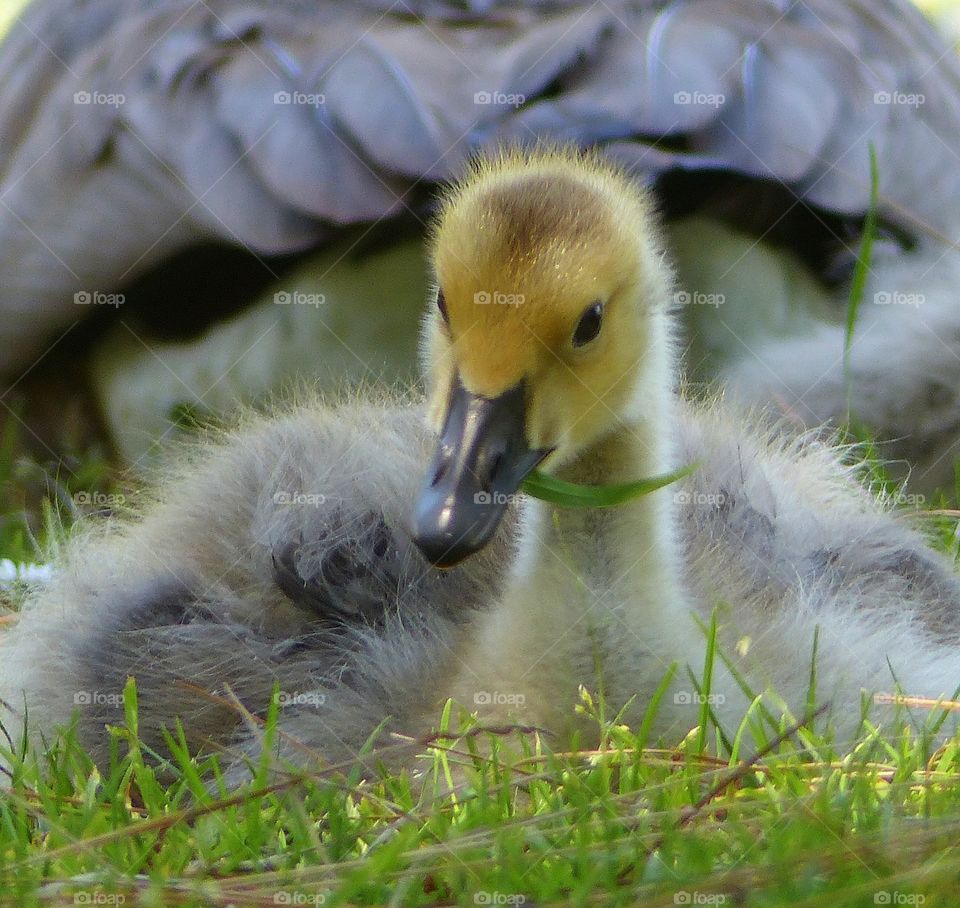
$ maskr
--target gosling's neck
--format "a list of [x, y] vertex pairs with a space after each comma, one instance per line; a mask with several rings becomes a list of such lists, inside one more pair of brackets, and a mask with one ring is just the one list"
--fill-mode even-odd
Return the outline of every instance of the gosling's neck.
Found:
[[[678, 610], [686, 610], [681, 584], [681, 571], [674, 521], [674, 488], [668, 487], [608, 509], [574, 509], [555, 507], [537, 500], [529, 502], [523, 526], [518, 580], [535, 573], [541, 576], [558, 574], [558, 556], [597, 600], [582, 616], [569, 616], [591, 627], [618, 626], [631, 634], [629, 644], [652, 645], [661, 626], [672, 627]], [[579, 484], [621, 484], [666, 473], [681, 466], [676, 459], [673, 435], [678, 402], [672, 386], [673, 362], [669, 344], [662, 340], [644, 358], [644, 371], [639, 378], [634, 404], [616, 428], [557, 471], [558, 477]], [[567, 570], [566, 581], [576, 580]]]
[[[638, 691], [651, 690], [675, 660], [685, 662], [689, 652], [690, 631], [672, 515], [673, 489], [669, 487], [609, 509], [565, 509], [535, 499], [525, 502], [517, 561], [503, 600], [485, 616], [462, 675], [457, 698], [490, 717], [510, 714], [560, 731], [571, 729], [579, 684], [595, 692], [602, 689], [611, 713], [617, 713]], [[663, 338], [644, 361], [646, 374], [640, 376], [636, 405], [618, 427], [556, 472], [569, 481], [594, 484], [626, 482], [676, 469], [671, 436], [676, 403], [669, 343]], [[640, 696], [629, 712], [628, 720], [639, 719], [647, 705]], [[589, 736], [594, 726], [587, 722], [581, 730]]]

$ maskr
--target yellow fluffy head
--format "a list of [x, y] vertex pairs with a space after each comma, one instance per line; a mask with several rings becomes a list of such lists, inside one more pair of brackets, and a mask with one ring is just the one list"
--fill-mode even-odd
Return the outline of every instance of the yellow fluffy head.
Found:
[[[595, 154], [562, 149], [539, 149], [531, 151], [512, 150], [476, 160], [466, 176], [445, 193], [431, 236], [432, 267], [444, 305], [434, 305], [425, 325], [425, 354], [430, 384], [430, 415], [438, 430], [454, 378], [472, 393], [493, 399], [523, 380], [527, 398], [526, 427], [530, 447], [573, 451], [604, 433], [632, 403], [645, 360], [655, 354], [654, 345], [666, 343], [664, 331], [657, 331], [670, 291], [670, 272], [663, 260], [657, 223], [645, 191], [617, 168]], [[582, 321], [597, 304], [601, 307], [600, 332], [585, 344]]]

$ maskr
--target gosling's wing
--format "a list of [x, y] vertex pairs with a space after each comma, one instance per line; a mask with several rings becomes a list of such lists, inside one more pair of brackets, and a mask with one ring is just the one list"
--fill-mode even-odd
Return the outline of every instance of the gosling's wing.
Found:
[[926, 637], [927, 654], [932, 641], [955, 649], [960, 633], [960, 580], [951, 561], [933, 550], [902, 514], [896, 515], [860, 484], [850, 451], [837, 448], [821, 431], [798, 435], [787, 427], [764, 426], [755, 413], [748, 418], [729, 405], [683, 406], [674, 430], [683, 462], [696, 462], [699, 468], [677, 485], [674, 502], [691, 590], [705, 617], [716, 605], [733, 605], [742, 614], [755, 613], [757, 627], [763, 629], [752, 640], [777, 647], [796, 633], [797, 612], [810, 610], [824, 617], [824, 627], [839, 628], [841, 641], [850, 633], [851, 621], [868, 614], [877, 626], [891, 631], [891, 640]]

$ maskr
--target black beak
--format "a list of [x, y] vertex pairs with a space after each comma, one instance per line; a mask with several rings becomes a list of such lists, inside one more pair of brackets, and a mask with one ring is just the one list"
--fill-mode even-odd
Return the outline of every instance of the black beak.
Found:
[[425, 557], [439, 567], [449, 567], [483, 548], [493, 537], [513, 495], [526, 477], [549, 452], [545, 450], [529, 450], [525, 434], [525, 398], [523, 381], [494, 399], [469, 393], [457, 379], [452, 393], [444, 426], [425, 486], [417, 502], [414, 519], [414, 541]]

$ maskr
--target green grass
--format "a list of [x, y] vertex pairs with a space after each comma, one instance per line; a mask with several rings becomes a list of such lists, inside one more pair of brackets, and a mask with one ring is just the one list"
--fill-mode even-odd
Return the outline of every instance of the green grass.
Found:
[[[762, 906], [957, 905], [960, 895], [960, 739], [938, 749], [930, 742], [941, 712], [907, 704], [882, 739], [867, 724], [857, 746], [837, 753], [822, 715], [802, 724], [752, 709], [740, 728], [717, 728], [710, 707], [712, 667], [724, 655], [713, 646], [715, 629], [707, 625], [707, 660], [690, 675], [703, 704], [699, 724], [683, 740], [651, 741], [649, 720], [633, 730], [618, 726], [586, 692], [578, 706], [601, 727], [601, 746], [592, 751], [569, 750], [529, 729], [474, 730], [467, 715], [444, 719], [445, 737], [424, 743], [417, 773], [362, 778], [355, 766], [299, 775], [261, 766], [247, 790], [228, 792], [218, 782], [216, 758], [191, 756], [178, 738], [169, 739], [170, 756], [145, 753], [137, 741], [135, 689], [128, 688], [124, 722], [111, 730], [117, 756], [100, 774], [69, 734], [46, 754], [28, 753], [0, 736], [0, 747], [18, 752], [8, 790], [0, 795], [0, 905], [608, 905], [751, 905]], [[74, 463], [67, 477], [29, 460], [10, 433], [0, 439], [0, 556], [31, 562], [60, 541], [78, 512], [77, 490], [111, 490], [103, 462]], [[944, 513], [923, 518], [935, 544], [957, 557], [957, 518]], [[870, 457], [864, 475], [878, 490], [898, 494], [878, 462]], [[953, 495], [907, 505], [949, 511], [957, 505]], [[47, 503], [31, 510], [30, 486], [47, 489]], [[275, 709], [264, 733], [272, 736]]]
[[215, 760], [196, 761], [172, 739], [173, 760], [160, 767], [135, 745], [136, 715], [130, 689], [126, 724], [112, 731], [118, 743], [134, 745], [101, 776], [68, 736], [37, 767], [28, 761], [15, 770], [11, 788], [0, 801], [0, 904], [138, 904], [231, 905], [312, 904], [483, 905], [622, 905], [721, 904], [830, 906], [880, 904], [952, 904], [960, 884], [958, 742], [936, 751], [905, 717], [902, 735], [885, 741], [868, 734], [850, 754], [836, 754], [822, 730], [788, 727], [750, 758], [705, 745], [697, 729], [671, 749], [648, 746], [641, 735], [610, 723], [603, 725], [603, 744], [596, 751], [550, 754], [534, 732], [499, 731], [480, 757], [476, 738], [439, 740], [417, 776], [385, 776], [361, 785], [355, 772], [268, 777], [264, 766], [249, 789], [232, 794], [217, 789]]

